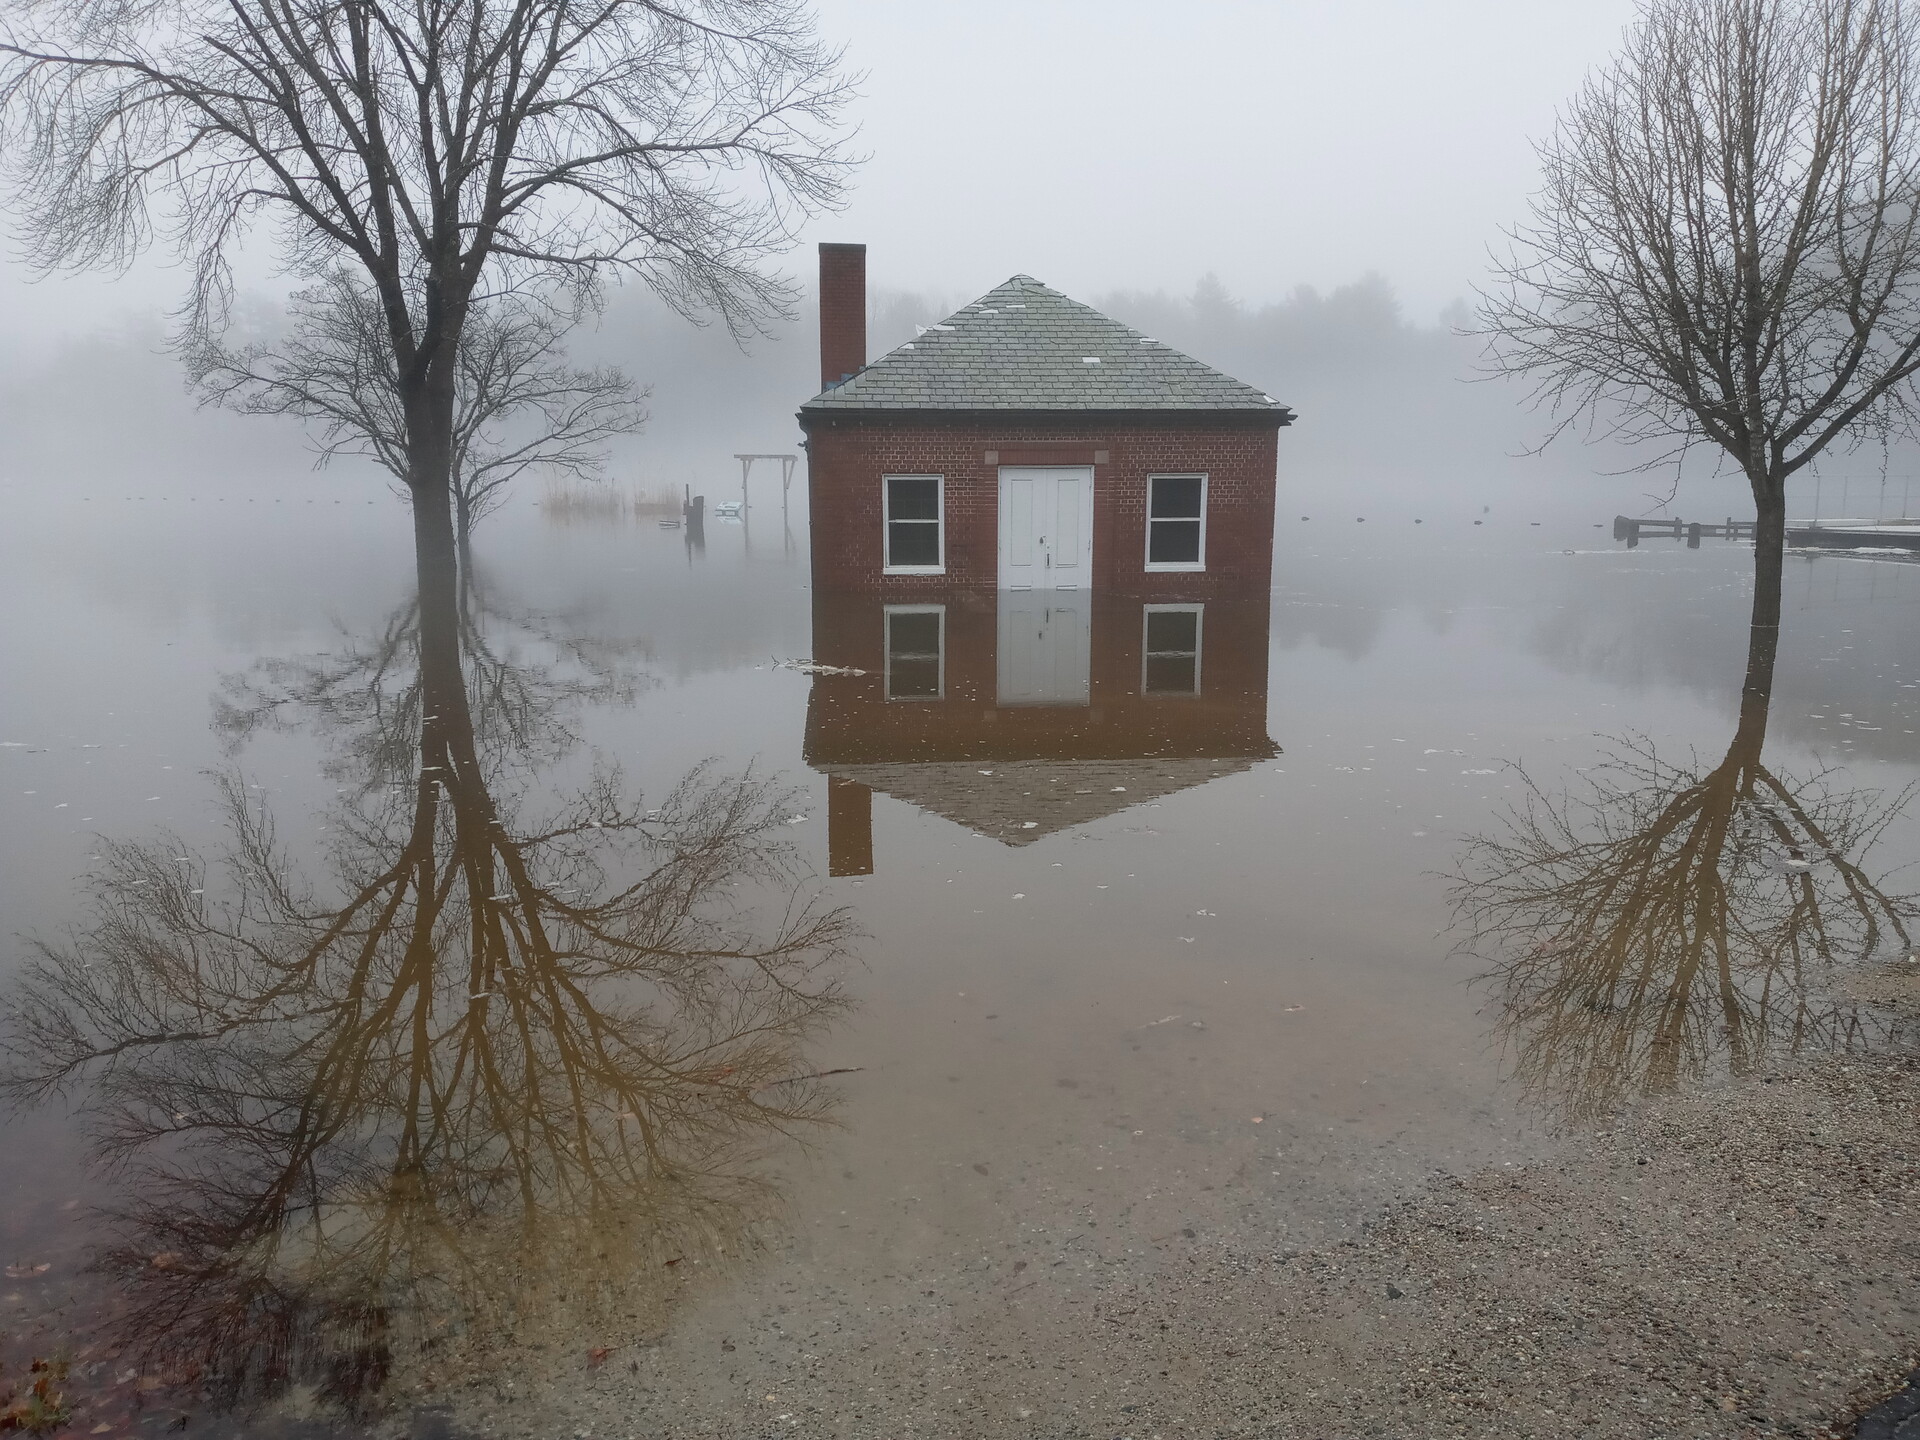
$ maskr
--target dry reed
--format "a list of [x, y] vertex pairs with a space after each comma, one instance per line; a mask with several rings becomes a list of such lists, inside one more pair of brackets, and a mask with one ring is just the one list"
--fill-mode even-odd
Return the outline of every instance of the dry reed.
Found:
[[539, 502], [542, 514], [550, 520], [569, 523], [620, 523], [632, 518], [681, 515], [682, 501], [669, 485], [656, 490], [638, 487], [628, 488], [610, 482], [570, 481], [549, 483]]

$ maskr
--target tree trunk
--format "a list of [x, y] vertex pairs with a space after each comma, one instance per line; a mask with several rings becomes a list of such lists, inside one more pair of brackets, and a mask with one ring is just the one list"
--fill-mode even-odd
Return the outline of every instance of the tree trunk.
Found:
[[455, 525], [452, 474], [454, 395], [451, 373], [437, 374], [430, 367], [427, 379], [402, 397], [407, 432], [409, 467], [408, 481], [414, 521], [422, 688], [424, 706], [423, 747], [435, 749], [447, 734], [472, 730], [461, 666], [459, 543]]
[[455, 511], [457, 565], [459, 569], [463, 591], [471, 587], [472, 581], [471, 533], [472, 527], [472, 499], [466, 492], [457, 485], [453, 487]]
[[1745, 697], [1757, 698], [1763, 708], [1771, 694], [1780, 627], [1785, 539], [1785, 500], [1783, 487], [1771, 482], [1754, 484], [1756, 504], [1755, 546], [1755, 577], [1748, 666], [1743, 692]]

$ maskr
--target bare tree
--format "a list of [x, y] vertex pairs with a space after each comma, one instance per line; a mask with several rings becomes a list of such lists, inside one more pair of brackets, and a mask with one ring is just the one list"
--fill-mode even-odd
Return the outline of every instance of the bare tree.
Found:
[[[572, 369], [563, 362], [563, 341], [579, 319], [578, 310], [546, 297], [512, 295], [473, 303], [457, 347], [451, 472], [456, 540], [462, 574], [470, 579], [472, 526], [501, 503], [506, 487], [532, 469], [559, 476], [591, 476], [604, 469], [604, 443], [645, 423], [641, 391], [617, 368]], [[322, 465], [340, 453], [371, 457], [404, 484], [409, 470], [406, 418], [400, 403], [401, 389], [379, 297], [365, 281], [346, 269], [333, 269], [317, 285], [292, 297], [292, 325], [284, 338], [236, 349], [208, 339], [188, 351], [189, 372], [204, 399], [245, 413], [295, 416], [320, 423], [317, 443]]]
[[[833, 131], [849, 87], [798, 0], [463, 0], [397, 7], [382, 0], [18, 0], [0, 26], [0, 139], [21, 191], [16, 209], [33, 257], [48, 266], [121, 261], [163, 229], [192, 270], [189, 335], [220, 328], [235, 250], [261, 220], [274, 223], [289, 268], [313, 276], [350, 265], [377, 293], [396, 384], [415, 528], [422, 630], [444, 640], [458, 625], [451, 496], [459, 344], [475, 301], [559, 284], [589, 295], [611, 277], [639, 278], [684, 312], [716, 311], [738, 329], [784, 304], [787, 288], [760, 267], [791, 240], [798, 215], [837, 202], [846, 164]], [[456, 647], [434, 642], [425, 654], [456, 654]]]
[[1659, 464], [1702, 442], [1719, 447], [1748, 479], [1757, 511], [1755, 626], [1778, 626], [1787, 481], [1833, 447], [1885, 441], [1914, 417], [1912, 379], [1920, 364], [1920, 16], [1905, 0], [1646, 0], [1618, 58], [1590, 78], [1539, 150], [1545, 183], [1480, 309], [1495, 368], [1531, 379], [1561, 425], [1589, 418], [1630, 440], [1660, 444]]

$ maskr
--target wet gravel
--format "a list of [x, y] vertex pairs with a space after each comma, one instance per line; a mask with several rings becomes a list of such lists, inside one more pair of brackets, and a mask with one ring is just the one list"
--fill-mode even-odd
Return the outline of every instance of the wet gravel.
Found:
[[[455, 1406], [459, 1433], [546, 1440], [554, 1436], [1131, 1437], [1499, 1435], [1608, 1437], [1837, 1436], [1899, 1388], [1920, 1355], [1920, 1056], [1818, 1058], [1698, 1094], [1662, 1097], [1566, 1141], [1544, 1162], [1436, 1180], [1374, 1219], [1356, 1238], [1301, 1253], [1273, 1252], [1251, 1235], [1173, 1234], [1147, 1252], [1091, 1233], [1075, 1263], [977, 1264], [971, 1282], [924, 1290], [836, 1282], [772, 1261], [745, 1313], [690, 1310], [652, 1342], [597, 1368], [557, 1358], [547, 1380], [465, 1397]], [[1890, 972], [1869, 985], [1874, 999], [1920, 1011], [1920, 985]], [[1859, 1432], [1904, 1440], [1913, 1426], [1889, 1428]]]

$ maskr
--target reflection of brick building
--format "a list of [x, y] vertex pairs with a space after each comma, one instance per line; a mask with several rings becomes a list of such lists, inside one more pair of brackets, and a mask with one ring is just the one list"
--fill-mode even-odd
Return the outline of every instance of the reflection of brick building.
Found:
[[871, 797], [876, 789], [1011, 844], [1021, 844], [1247, 767], [1277, 752], [1266, 732], [1267, 636], [1277, 434], [1293, 417], [1268, 396], [1020, 275], [870, 366], [865, 357], [864, 246], [821, 246], [822, 392], [799, 413], [807, 437], [816, 661], [865, 673], [817, 677], [809, 704], [805, 758], [829, 777], [830, 868], [838, 875], [872, 870]]
[[1267, 731], [1267, 598], [1190, 602], [963, 591], [895, 602], [880, 596], [816, 593], [813, 656], [822, 663], [866, 673], [816, 677], [809, 703], [804, 752], [808, 765], [829, 775], [830, 868], [837, 875], [872, 871], [870, 796], [875, 789], [1010, 844], [1020, 844], [1240, 770], [1278, 752]]
[[1278, 431], [1292, 414], [1269, 396], [1020, 275], [870, 365], [866, 362], [864, 246], [821, 246], [822, 393], [802, 406], [799, 419], [807, 436], [814, 584], [821, 588], [911, 592], [968, 588], [1119, 590], [1140, 594], [1265, 594], [1269, 575]]

